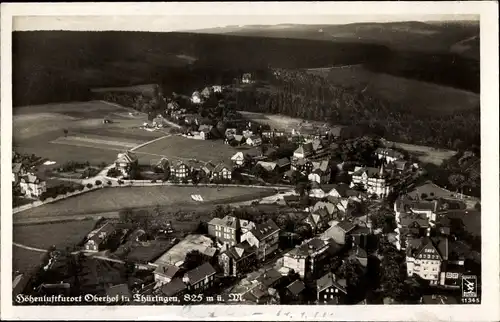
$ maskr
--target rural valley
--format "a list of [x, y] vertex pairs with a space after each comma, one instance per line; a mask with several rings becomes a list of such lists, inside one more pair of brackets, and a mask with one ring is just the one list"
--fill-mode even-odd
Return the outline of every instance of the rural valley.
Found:
[[[64, 304], [65, 299], [84, 305], [253, 304], [479, 304], [481, 293], [465, 298], [461, 288], [463, 277], [473, 276], [481, 288], [481, 184], [479, 66], [479, 21], [409, 22], [327, 25], [245, 26], [174, 32], [84, 31], [17, 31], [13, 33], [13, 145], [12, 168], [13, 210], [13, 297], [15, 305]], [[41, 303], [29, 302], [34, 298], [51, 299]]]

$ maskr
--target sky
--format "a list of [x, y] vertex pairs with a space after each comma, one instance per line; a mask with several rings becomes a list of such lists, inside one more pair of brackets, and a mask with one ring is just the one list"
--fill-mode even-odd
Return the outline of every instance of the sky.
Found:
[[314, 14], [302, 15], [266, 15], [260, 14], [218, 15], [194, 14], [192, 15], [139, 15], [131, 16], [117, 15], [95, 16], [21, 16], [13, 17], [13, 29], [18, 31], [29, 30], [118, 30], [145, 31], [181, 31], [240, 25], [265, 25], [288, 24], [343, 24], [361, 22], [423, 21], [464, 20], [478, 20], [478, 15], [431, 14], [433, 15], [403, 15], [399, 14], [389, 15], [318, 15]]

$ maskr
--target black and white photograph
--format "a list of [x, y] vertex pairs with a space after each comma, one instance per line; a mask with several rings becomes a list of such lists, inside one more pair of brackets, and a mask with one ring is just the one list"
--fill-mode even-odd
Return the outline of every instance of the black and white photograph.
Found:
[[16, 4], [2, 5], [2, 311], [8, 306], [9, 318], [85, 319], [86, 310], [120, 306], [128, 311], [108, 310], [104, 315], [125, 318], [170, 314], [176, 319], [241, 318], [280, 320], [395, 319], [407, 318], [482, 321], [500, 319], [499, 302], [498, 151], [498, 2], [477, 3], [427, 2], [428, 10], [417, 9], [416, 3], [294, 3], [190, 3], [150, 4], [115, 4], [107, 3], [99, 14], [98, 4], [64, 4], [38, 4], [40, 12], [25, 4], [26, 14], [16, 14]]

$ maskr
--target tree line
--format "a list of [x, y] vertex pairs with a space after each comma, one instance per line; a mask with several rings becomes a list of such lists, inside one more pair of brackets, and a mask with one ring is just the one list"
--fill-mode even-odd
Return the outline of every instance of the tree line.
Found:
[[415, 115], [414, 111], [409, 110], [399, 104], [368, 95], [357, 89], [338, 86], [331, 84], [327, 79], [298, 70], [282, 70], [277, 77], [270, 74], [267, 86], [257, 90], [250, 90], [234, 91], [232, 94], [239, 110], [279, 114], [311, 120], [326, 121], [332, 124], [358, 127], [363, 129], [365, 133], [370, 133], [382, 136], [389, 140], [451, 149], [461, 146], [474, 145], [480, 145], [479, 118], [479, 111], [460, 111], [450, 115], [428, 114], [422, 114]]

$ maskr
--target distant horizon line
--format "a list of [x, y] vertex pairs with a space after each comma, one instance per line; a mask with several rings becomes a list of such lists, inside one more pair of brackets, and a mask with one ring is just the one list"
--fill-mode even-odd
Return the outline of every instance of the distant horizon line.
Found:
[[241, 25], [233, 24], [222, 26], [218, 26], [202, 28], [192, 29], [164, 30], [166, 31], [150, 30], [133, 30], [129, 29], [121, 30], [113, 29], [93, 30], [71, 29], [53, 29], [13, 30], [13, 32], [47, 31], [64, 31], [87, 32], [101, 32], [105, 31], [128, 32], [145, 32], [168, 33], [195, 33], [201, 31], [229, 28], [260, 27], [283, 26], [289, 25], [292, 26], [336, 26], [349, 25], [372, 24], [381, 24], [408, 23], [423, 23], [421, 24], [438, 23], [442, 24], [445, 23], [479, 23], [480, 19], [465, 19], [461, 20], [428, 20], [424, 21], [414, 20], [388, 21], [383, 22], [379, 21], [354, 22], [346, 23], [319, 23], [315, 24], [299, 23], [288, 23], [266, 24], [245, 24]]

